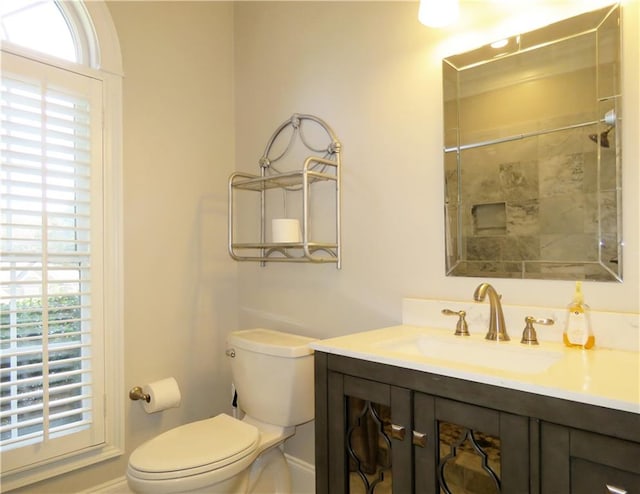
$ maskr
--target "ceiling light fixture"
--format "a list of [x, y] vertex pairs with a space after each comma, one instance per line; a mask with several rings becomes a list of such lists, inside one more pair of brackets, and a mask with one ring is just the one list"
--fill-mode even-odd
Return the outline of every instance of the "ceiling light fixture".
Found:
[[419, 21], [426, 26], [436, 28], [448, 26], [457, 20], [459, 13], [459, 4], [458, 0], [420, 0], [418, 16]]

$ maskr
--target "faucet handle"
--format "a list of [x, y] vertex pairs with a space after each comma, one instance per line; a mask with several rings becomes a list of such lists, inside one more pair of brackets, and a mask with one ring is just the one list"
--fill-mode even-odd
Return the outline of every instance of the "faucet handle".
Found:
[[526, 316], [525, 321], [526, 325], [523, 331], [521, 342], [522, 344], [533, 345], [538, 345], [537, 335], [533, 324], [552, 325], [554, 324], [554, 320], [549, 318], [541, 319], [537, 319], [531, 316]]
[[459, 318], [457, 322], [456, 327], [455, 336], [471, 336], [468, 330], [468, 326], [467, 322], [465, 318], [467, 312], [463, 310], [458, 311], [454, 311], [449, 309], [442, 309], [441, 312], [444, 315], [457, 315]]

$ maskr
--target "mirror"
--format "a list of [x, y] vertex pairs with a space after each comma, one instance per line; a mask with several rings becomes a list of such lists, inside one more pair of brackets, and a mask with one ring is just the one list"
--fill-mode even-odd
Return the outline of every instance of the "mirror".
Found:
[[620, 6], [615, 5], [578, 16], [463, 53], [443, 59], [446, 267], [448, 276], [483, 276], [512, 278], [622, 281], [621, 181]]

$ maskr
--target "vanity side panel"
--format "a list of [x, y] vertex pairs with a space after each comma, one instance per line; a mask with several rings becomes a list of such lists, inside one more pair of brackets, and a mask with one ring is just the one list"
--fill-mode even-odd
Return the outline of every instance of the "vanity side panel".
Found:
[[327, 408], [328, 412], [328, 424], [329, 428], [328, 435], [328, 484], [329, 486], [327, 494], [345, 494], [349, 492], [348, 486], [349, 478], [348, 461], [346, 453], [346, 419], [347, 415], [346, 402], [344, 394], [344, 384], [343, 375], [330, 371], [328, 374], [328, 404]]
[[329, 494], [328, 477], [328, 412], [327, 405], [329, 400], [325, 399], [319, 399], [319, 397], [328, 397], [327, 353], [314, 352], [314, 361], [315, 411], [315, 486], [317, 494]]

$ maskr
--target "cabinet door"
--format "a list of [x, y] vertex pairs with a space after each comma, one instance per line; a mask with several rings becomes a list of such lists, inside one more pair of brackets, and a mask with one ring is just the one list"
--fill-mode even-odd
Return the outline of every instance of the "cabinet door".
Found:
[[541, 485], [543, 494], [640, 494], [640, 444], [598, 434], [547, 423], [542, 423], [541, 428]]
[[411, 473], [411, 443], [405, 437], [410, 430], [411, 398], [410, 391], [385, 384], [335, 373], [329, 373], [328, 432], [329, 469], [328, 490], [331, 494], [405, 494], [413, 492]]
[[415, 445], [415, 476], [416, 492], [428, 494], [442, 493], [455, 494], [526, 493], [530, 492], [529, 431], [529, 418], [463, 403], [416, 393], [414, 400], [414, 435], [426, 435], [425, 445]]

